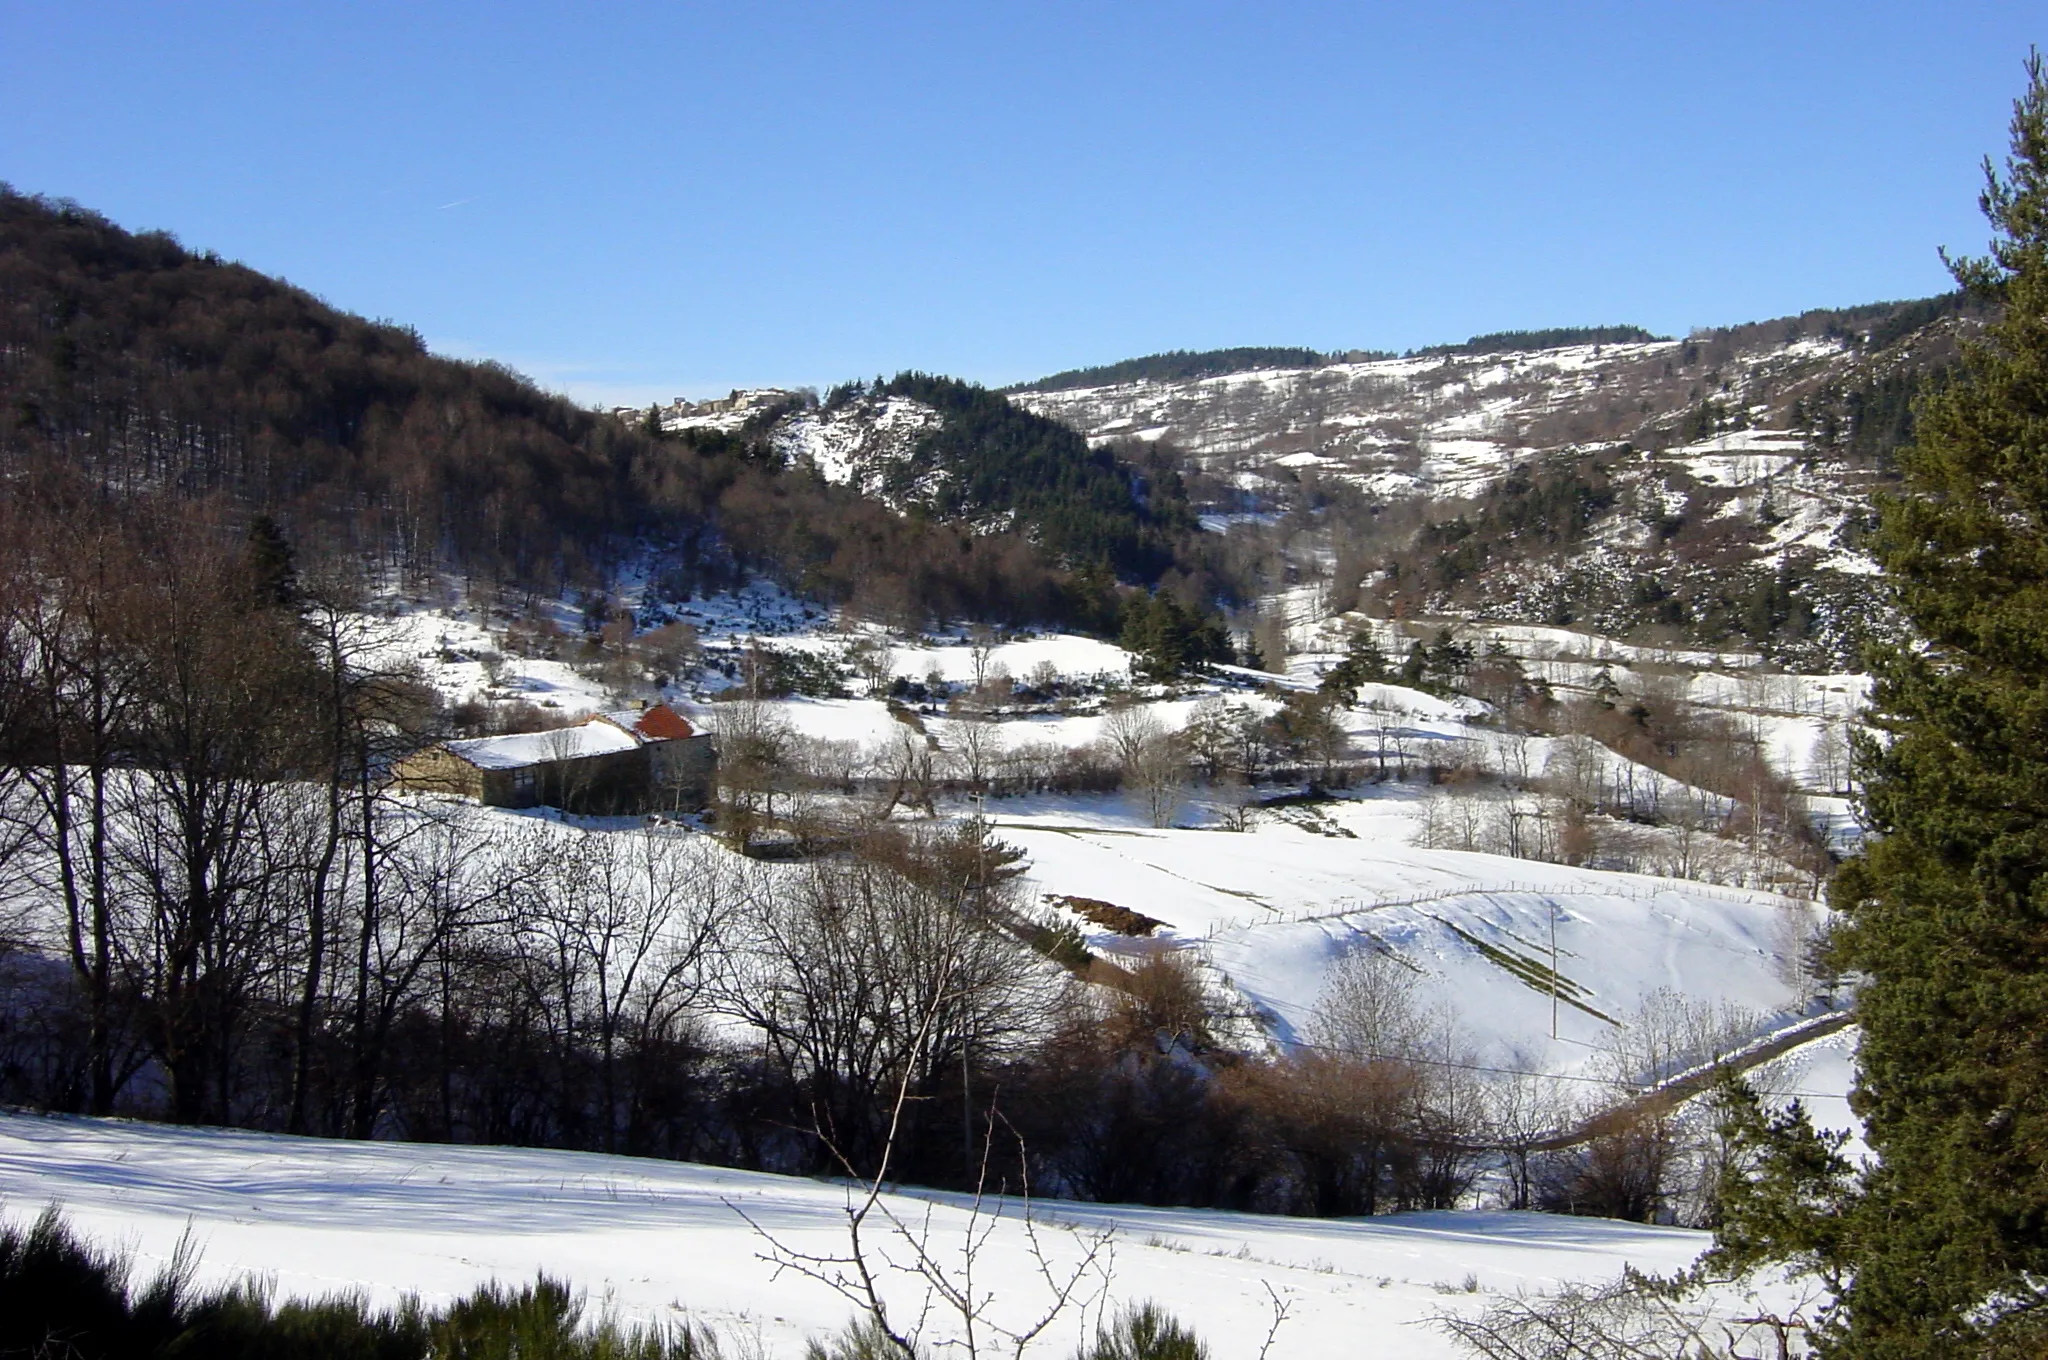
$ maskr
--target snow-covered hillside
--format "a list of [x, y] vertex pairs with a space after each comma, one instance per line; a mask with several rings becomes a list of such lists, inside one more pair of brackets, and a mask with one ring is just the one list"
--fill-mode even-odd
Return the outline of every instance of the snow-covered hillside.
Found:
[[[71, 1118], [0, 1114], [0, 1202], [17, 1220], [55, 1202], [88, 1237], [134, 1251], [145, 1278], [189, 1237], [205, 1282], [256, 1274], [289, 1298], [360, 1290], [381, 1304], [410, 1293], [443, 1303], [490, 1279], [521, 1283], [543, 1270], [586, 1291], [593, 1305], [632, 1321], [693, 1319], [713, 1325], [739, 1355], [795, 1356], [806, 1339], [840, 1329], [851, 1308], [824, 1286], [773, 1266], [770, 1236], [792, 1251], [844, 1250], [846, 1190], [829, 1183], [663, 1162], [554, 1151], [340, 1142]], [[1099, 1274], [1083, 1288], [1091, 1325], [1100, 1307], [1153, 1299], [1200, 1331], [1219, 1356], [1254, 1355], [1273, 1318], [1267, 1286], [1290, 1308], [1275, 1353], [1316, 1356], [1352, 1353], [1366, 1337], [1380, 1356], [1439, 1357], [1458, 1353], [1428, 1319], [1441, 1311], [1472, 1312], [1503, 1293], [1547, 1290], [1561, 1281], [1610, 1279], [1626, 1265], [1663, 1272], [1685, 1266], [1707, 1243], [1701, 1232], [1532, 1214], [1441, 1213], [1323, 1222], [1201, 1211], [1040, 1203], [1032, 1208], [1046, 1259], [1071, 1265], [1096, 1231], [1114, 1231]], [[1047, 1306], [1019, 1203], [1007, 1200], [977, 1263], [977, 1282], [993, 1294], [990, 1315], [1011, 1325]], [[886, 1197], [887, 1210], [922, 1234], [948, 1268], [957, 1268], [970, 1209], [960, 1196], [905, 1191]], [[1070, 1355], [1084, 1328], [1078, 1307], [1047, 1332], [1030, 1355]], [[907, 1311], [923, 1293], [914, 1277], [885, 1270], [887, 1294]], [[961, 1327], [941, 1309], [930, 1320], [933, 1343], [957, 1342]], [[908, 1250], [883, 1236], [882, 1252], [902, 1263]]]
[[1198, 456], [1206, 468], [1239, 478], [1246, 486], [1286, 479], [1303, 468], [1336, 475], [1387, 498], [1468, 496], [1504, 473], [1512, 463], [1550, 442], [1528, 426], [1541, 417], [1572, 408], [1603, 387], [1647, 366], [1660, 365], [1679, 348], [1678, 342], [1569, 347], [1507, 354], [1386, 359], [1299, 369], [1261, 370], [1179, 382], [1149, 382], [1015, 394], [1018, 403], [1075, 427], [1093, 439], [1165, 440]]
[[[1249, 834], [1092, 826], [1077, 816], [1002, 822], [1001, 834], [1029, 851], [1033, 881], [1044, 893], [1104, 900], [1166, 922], [1155, 935], [1135, 941], [1094, 929], [1090, 946], [1125, 958], [1164, 947], [1195, 951], [1225, 991], [1262, 1020], [1265, 1033], [1281, 1043], [1304, 1036], [1332, 965], [1359, 951], [1385, 951], [1411, 966], [1427, 1004], [1449, 1019], [1455, 1042], [1486, 1063], [1578, 1075], [1599, 1070], [1622, 1029], [1638, 1024], [1646, 1003], [1659, 991], [1732, 1016], [1752, 1035], [1792, 1023], [1811, 1001], [1797, 984], [1795, 954], [1822, 916], [1814, 904], [1680, 881], [1598, 872], [1479, 853], [1423, 849], [1412, 845], [1417, 799], [1398, 796], [1320, 806], [1311, 829], [1276, 818]], [[1551, 949], [1556, 948], [1557, 1037], [1552, 1039]]]
[[[1860, 355], [1843, 339], [1803, 339], [1733, 347], [1710, 362], [1691, 341], [1572, 346], [1481, 354], [1449, 354], [1254, 371], [1179, 381], [1145, 381], [1013, 394], [1015, 402], [1076, 428], [1093, 440], [1166, 441], [1194, 455], [1203, 468], [1270, 496], [1307, 473], [1352, 484], [1383, 501], [1471, 498], [1519, 465], [1629, 440], [1642, 451], [1643, 473], [1681, 494], [1690, 485], [1769, 489], [1793, 503], [1839, 501], [1840, 481], [1823, 475], [1809, 487], [1790, 474], [1816, 452], [1806, 431], [1793, 427], [1792, 401], [1844, 376]], [[1681, 438], [1679, 417], [1709, 395], [1727, 431]]]
[[853, 485], [860, 493], [897, 506], [921, 498], [917, 488], [900, 497], [892, 494], [888, 480], [922, 436], [936, 429], [942, 421], [938, 410], [907, 397], [886, 397], [856, 402], [830, 410], [821, 409], [801, 411], [778, 426], [773, 437], [773, 447], [794, 465], [811, 467], [829, 482]]
[[1098, 444], [1171, 446], [1188, 469], [1205, 525], [1285, 561], [1264, 576], [1325, 580], [1340, 599], [1375, 598], [1380, 614], [1445, 613], [1543, 623], [1576, 622], [1614, 633], [1710, 638], [1745, 634], [1793, 668], [1840, 669], [1894, 626], [1868, 579], [1875, 567], [1861, 545], [1886, 449], [1910, 428], [1901, 391], [1952, 356], [1960, 322], [1951, 316], [1900, 334], [1796, 319], [1667, 341], [1431, 355], [1013, 392], [1013, 401], [1070, 426]]
[[[1646, 874], [1577, 868], [1489, 851], [1512, 847], [1518, 828], [1545, 828], [1556, 810], [1514, 789], [1567, 766], [1637, 792], [1646, 808], [1721, 801], [1579, 738], [1517, 734], [1489, 724], [1485, 703], [1370, 683], [1337, 716], [1355, 760], [1391, 776], [1433, 768], [1469, 771], [1465, 781], [1438, 785], [1396, 777], [1308, 804], [1232, 810], [1199, 785], [1174, 790], [1164, 820], [1139, 796], [1011, 792], [981, 804], [1001, 836], [1026, 851], [1034, 900], [1077, 897], [1110, 902], [1168, 923], [1156, 938], [1129, 941], [1082, 923], [1096, 951], [1114, 955], [1171, 947], [1201, 959], [1221, 1003], [1252, 1017], [1243, 1042], [1284, 1045], [1301, 1038], [1331, 965], [1358, 950], [1387, 950], [1414, 966], [1424, 1001], [1448, 1015], [1459, 1042], [1491, 1064], [1575, 1074], [1601, 1070], [1617, 1034], [1656, 996], [1672, 997], [1750, 1037], [1793, 1023], [1817, 1002], [1798, 960], [1826, 915], [1813, 901]], [[962, 816], [970, 806], [946, 785], [969, 777], [1011, 784], [1104, 742], [1113, 710], [1101, 688], [1130, 685], [1130, 655], [1111, 643], [1051, 634], [970, 645], [964, 636], [891, 639], [872, 629], [833, 631], [788, 600], [763, 592], [691, 603], [709, 665], [665, 696], [703, 726], [718, 730], [743, 648], [763, 644], [845, 667], [842, 697], [784, 696], [764, 705], [771, 721], [813, 746], [835, 779], [886, 778], [908, 743], [930, 755], [941, 815]], [[1475, 646], [1500, 643], [1561, 697], [1613, 683], [1623, 695], [1660, 689], [1753, 725], [1774, 764], [1814, 788], [1828, 787], [1814, 760], [1822, 735], [1848, 722], [1861, 700], [1862, 678], [1762, 674], [1752, 654], [1632, 646], [1570, 630], [1506, 625], [1465, 629]], [[401, 617], [401, 633], [450, 699], [525, 697], [571, 709], [615, 706], [623, 697], [561, 662], [501, 659], [494, 685], [470, 656], [491, 646], [488, 631], [474, 619], [420, 612]], [[1312, 691], [1334, 652], [1302, 652], [1288, 676], [1236, 670], [1170, 691], [1127, 689], [1115, 698], [1165, 734], [1219, 712], [1270, 717], [1287, 694]], [[1628, 863], [1729, 881], [1777, 881], [1728, 842], [1649, 826], [1616, 826], [1640, 850]], [[944, 696], [996, 675], [1055, 678], [1080, 692], [1058, 702], [952, 706]], [[1351, 627], [1375, 627], [1391, 655], [1424, 631], [1356, 617], [1299, 628], [1301, 641], [1332, 643]], [[863, 696], [881, 674], [928, 689], [918, 703]], [[862, 816], [860, 800], [826, 791], [803, 797]], [[1854, 832], [1842, 806], [1819, 810], [1842, 835]], [[1553, 926], [1557, 953], [1557, 1036], [1549, 980]], [[864, 679], [847, 658], [871, 649]]]

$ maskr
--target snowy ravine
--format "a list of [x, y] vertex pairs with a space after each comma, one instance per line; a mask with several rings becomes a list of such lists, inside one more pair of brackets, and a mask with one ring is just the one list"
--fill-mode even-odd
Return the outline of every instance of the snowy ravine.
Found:
[[[824, 1182], [625, 1157], [507, 1148], [329, 1141], [77, 1118], [0, 1114], [0, 1207], [17, 1222], [53, 1202], [92, 1240], [132, 1250], [146, 1279], [190, 1232], [205, 1282], [258, 1274], [288, 1298], [359, 1289], [381, 1304], [413, 1291], [429, 1302], [444, 1302], [489, 1279], [518, 1283], [543, 1270], [586, 1291], [592, 1305], [629, 1320], [694, 1318], [736, 1339], [757, 1337], [771, 1357], [800, 1354], [802, 1340], [843, 1326], [850, 1307], [823, 1286], [776, 1270], [762, 1256], [769, 1244], [745, 1218], [800, 1252], [843, 1250], [845, 1190]], [[1272, 1320], [1267, 1285], [1291, 1304], [1275, 1355], [1429, 1357], [1458, 1354], [1429, 1318], [1443, 1310], [1473, 1311], [1504, 1291], [1552, 1289], [1559, 1281], [1612, 1278], [1626, 1264], [1661, 1273], [1686, 1265], [1708, 1242], [1705, 1233], [1600, 1220], [1513, 1213], [1427, 1213], [1354, 1220], [1283, 1219], [1231, 1213], [1040, 1202], [1032, 1208], [1046, 1253], [1055, 1263], [1075, 1260], [1085, 1230], [1114, 1227], [1108, 1304], [1154, 1299], [1202, 1333], [1217, 1357], [1254, 1356]], [[1043, 1309], [1045, 1295], [1013, 1200], [975, 1268], [999, 1322]], [[961, 1197], [918, 1192], [885, 1200], [903, 1221], [929, 1225], [933, 1248], [954, 1262], [968, 1216]], [[1070, 1356], [1083, 1328], [1077, 1311], [1046, 1332], [1029, 1355]], [[906, 1275], [890, 1274], [890, 1298], [910, 1308], [921, 1293]], [[928, 1340], [955, 1338], [957, 1325], [935, 1312]]]

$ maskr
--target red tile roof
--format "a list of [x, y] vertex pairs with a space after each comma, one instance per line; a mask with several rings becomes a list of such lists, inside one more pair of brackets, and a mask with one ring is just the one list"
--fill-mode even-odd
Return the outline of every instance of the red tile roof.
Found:
[[636, 732], [651, 740], [667, 740], [688, 738], [695, 735], [695, 730], [691, 723], [665, 704], [656, 704], [643, 711], [633, 725]]

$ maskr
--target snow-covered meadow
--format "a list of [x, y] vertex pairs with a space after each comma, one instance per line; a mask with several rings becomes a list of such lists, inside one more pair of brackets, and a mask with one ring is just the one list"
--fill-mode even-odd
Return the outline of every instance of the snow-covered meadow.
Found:
[[[408, 1293], [445, 1303], [485, 1281], [522, 1282], [545, 1270], [625, 1321], [693, 1319], [713, 1326], [737, 1355], [796, 1356], [806, 1339], [840, 1329], [852, 1307], [825, 1286], [773, 1265], [774, 1245], [818, 1255], [845, 1250], [847, 1189], [832, 1183], [624, 1157], [524, 1149], [343, 1142], [74, 1118], [0, 1114], [0, 1209], [19, 1220], [54, 1202], [87, 1237], [132, 1251], [145, 1279], [190, 1237], [202, 1282], [257, 1275], [287, 1298], [360, 1291], [382, 1304]], [[1664, 1273], [1684, 1266], [1707, 1244], [1705, 1233], [1527, 1213], [1427, 1213], [1359, 1220], [1282, 1219], [1235, 1213], [1040, 1202], [1030, 1207], [1042, 1252], [1060, 1279], [1102, 1229], [1114, 1234], [1079, 1298], [1028, 1354], [1065, 1357], [1103, 1306], [1154, 1299], [1200, 1332], [1219, 1356], [1255, 1355], [1271, 1324], [1273, 1294], [1289, 1308], [1274, 1354], [1433, 1357], [1459, 1354], [1429, 1320], [1440, 1311], [1472, 1312], [1502, 1293], [1551, 1290], [1561, 1281], [1611, 1279], [1626, 1265]], [[1017, 1200], [992, 1206], [1001, 1219], [974, 1264], [994, 1321], [1015, 1328], [1049, 1301]], [[958, 1270], [971, 1207], [960, 1196], [903, 1190], [884, 1201], [948, 1269]], [[883, 1271], [888, 1298], [906, 1315], [923, 1301], [921, 1281], [899, 1270]], [[931, 1314], [929, 1341], [957, 1343], [961, 1324], [942, 1309]], [[878, 1232], [875, 1245], [900, 1264], [910, 1259], [906, 1243]]]
[[[1660, 992], [1733, 1017], [1757, 1035], [1792, 1024], [1812, 1007], [1791, 957], [1821, 916], [1815, 904], [1677, 880], [1607, 873], [1480, 853], [1424, 849], [1406, 843], [1407, 816], [1377, 800], [1326, 805], [1317, 812], [1351, 835], [1331, 836], [1277, 820], [1249, 834], [999, 819], [999, 834], [1028, 851], [1032, 883], [1045, 893], [1104, 899], [1166, 922], [1154, 936], [1134, 941], [1089, 928], [1091, 948], [1126, 955], [1160, 948], [1191, 949], [1232, 1002], [1262, 1017], [1265, 1038], [1281, 1044], [1303, 1037], [1332, 966], [1358, 950], [1388, 951], [1413, 967], [1424, 1003], [1449, 1019], [1453, 1040], [1488, 1064], [1573, 1075], [1602, 1067], [1617, 1034]], [[1548, 982], [1552, 944], [1556, 949], [1556, 1005]]]

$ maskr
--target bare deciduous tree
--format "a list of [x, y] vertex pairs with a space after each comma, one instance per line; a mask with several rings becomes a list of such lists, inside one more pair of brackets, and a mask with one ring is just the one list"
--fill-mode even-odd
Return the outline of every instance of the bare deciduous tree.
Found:
[[1425, 1034], [1425, 1020], [1419, 994], [1420, 972], [1391, 952], [1371, 942], [1345, 955], [1328, 970], [1308, 1030], [1313, 1041], [1336, 1052], [1364, 1058], [1406, 1058], [1416, 1055]]
[[1842, 723], [1830, 722], [1823, 725], [1812, 750], [1809, 776], [1822, 792], [1835, 796], [1849, 791], [1853, 769], [1850, 746]]
[[920, 882], [871, 862], [815, 862], [790, 875], [756, 880], [743, 905], [739, 942], [722, 956], [712, 1004], [756, 1028], [774, 1065], [806, 1093], [832, 1148], [871, 1175], [886, 1146], [889, 1096], [908, 1070], [920, 1128], [926, 1119], [923, 1096], [944, 1086], [971, 1048], [988, 1059], [1032, 1032], [1054, 982], [1049, 968], [997, 925], [980, 887], [964, 883]]
[[1143, 799], [1152, 826], [1169, 827], [1186, 791], [1187, 755], [1177, 733], [1169, 732], [1153, 710], [1139, 703], [1113, 707], [1103, 717], [1101, 742], [1120, 767], [1124, 782]]
[[933, 743], [920, 724], [900, 723], [885, 743], [876, 760], [888, 785], [888, 794], [876, 819], [884, 820], [897, 805], [921, 808], [928, 817], [936, 816], [936, 795], [939, 781], [937, 753]]
[[534, 870], [526, 879], [516, 926], [530, 977], [550, 991], [551, 1011], [562, 1018], [563, 1039], [592, 1042], [598, 1058], [598, 1127], [600, 1147], [616, 1151], [623, 1121], [616, 1070], [622, 1041], [665, 1033], [708, 983], [705, 969], [738, 906], [739, 890], [731, 863], [698, 844], [663, 831], [611, 835], [540, 831], [525, 849]]
[[1111, 705], [1104, 714], [1101, 729], [1101, 742], [1120, 766], [1127, 769], [1134, 765], [1145, 748], [1163, 736], [1165, 729], [1155, 712], [1139, 702]]
[[999, 644], [999, 638], [995, 631], [985, 623], [976, 623], [969, 628], [968, 641], [974, 689], [978, 692], [988, 683], [992, 659]]
[[1506, 1207], [1522, 1211], [1533, 1207], [1536, 1182], [1534, 1162], [1540, 1146], [1569, 1124], [1572, 1112], [1557, 1083], [1533, 1072], [1500, 1077], [1487, 1088], [1485, 1125], [1488, 1138], [1499, 1150], [1507, 1182]]
[[[960, 1334], [950, 1340], [971, 1359], [998, 1348], [1019, 1360], [1051, 1326], [1072, 1309], [1084, 1325], [1092, 1308], [1100, 1320], [1114, 1275], [1114, 1228], [1074, 1233], [1074, 1258], [1060, 1264], [1034, 1218], [1028, 1183], [1023, 1187], [1017, 1216], [1042, 1297], [1026, 1313], [1006, 1318], [996, 1310], [999, 1294], [976, 1280], [981, 1258], [1004, 1214], [988, 1211], [990, 1148], [996, 1127], [990, 1122], [957, 1251], [936, 1238], [932, 1205], [915, 1216], [901, 1214], [883, 1194], [911, 1098], [916, 1067], [907, 1063], [897, 1080], [886, 1133], [875, 1170], [863, 1176], [822, 1127], [816, 1132], [851, 1178], [844, 1209], [847, 1242], [844, 1251], [802, 1251], [790, 1245], [736, 1204], [728, 1203], [766, 1245], [760, 1258], [775, 1267], [824, 1284], [858, 1310], [850, 1347], [860, 1354], [920, 1360], [934, 1311], [952, 1314]], [[908, 1276], [919, 1296], [914, 1308], [894, 1310], [882, 1282], [887, 1275]], [[944, 997], [934, 997], [918, 1029], [917, 1048], [930, 1043]], [[1268, 1346], [1288, 1313], [1276, 1294]]]
[[878, 697], [888, 692], [893, 682], [897, 656], [897, 650], [886, 633], [877, 632], [861, 636], [848, 647], [848, 660], [865, 684], [870, 695]]
[[776, 706], [755, 693], [743, 691], [710, 707], [710, 725], [719, 754], [718, 774], [720, 830], [742, 842], [758, 818], [774, 815], [774, 798], [785, 786], [795, 732]]
[[955, 703], [944, 731], [944, 746], [951, 777], [968, 792], [977, 794], [985, 792], [1000, 756], [1002, 740], [999, 730], [978, 708]]
[[1489, 1360], [1683, 1360], [1687, 1357], [1769, 1355], [1780, 1359], [1805, 1353], [1811, 1329], [1802, 1308], [1765, 1308], [1752, 1297], [1742, 1309], [1715, 1308], [1709, 1301], [1670, 1292], [1631, 1275], [1602, 1285], [1565, 1284], [1554, 1294], [1518, 1294], [1499, 1299], [1478, 1314], [1438, 1313], [1436, 1324], [1468, 1353]]

